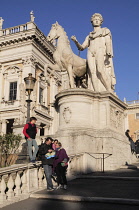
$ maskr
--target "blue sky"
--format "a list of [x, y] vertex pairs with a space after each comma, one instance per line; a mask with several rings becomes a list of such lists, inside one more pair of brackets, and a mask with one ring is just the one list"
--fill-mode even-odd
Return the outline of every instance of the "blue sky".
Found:
[[[52, 24], [58, 21], [64, 28], [69, 38], [73, 35], [75, 35], [81, 44], [90, 31], [92, 31], [92, 26], [90, 22], [90, 18], [92, 14], [97, 13], [101, 13], [104, 19], [103, 27], [108, 27], [111, 31], [113, 40], [114, 58], [114, 64], [115, 72], [117, 80], [116, 88], [116, 92], [118, 96], [122, 101], [125, 97], [127, 101], [139, 99], [139, 94], [138, 96], [139, 88], [139, 0], [50, 0], [1, 0], [0, 9], [0, 16], [5, 20], [4, 23], [3, 28], [6, 28], [26, 23], [30, 20], [29, 12], [33, 9], [35, 16], [35, 22], [38, 26], [41, 31], [46, 35], [48, 34]], [[78, 54], [78, 51], [73, 42], [71, 40], [71, 46], [75, 54]], [[81, 57], [86, 58], [86, 51], [81, 52]]]

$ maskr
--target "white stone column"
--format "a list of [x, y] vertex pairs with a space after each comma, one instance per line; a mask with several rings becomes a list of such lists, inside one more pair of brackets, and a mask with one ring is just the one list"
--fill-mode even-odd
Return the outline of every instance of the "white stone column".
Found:
[[5, 119], [2, 120], [2, 125], [1, 134], [6, 134], [7, 123], [9, 123], [9, 121]]
[[40, 123], [41, 123], [38, 119], [37, 121], [37, 126], [38, 124], [37, 128], [37, 132], [36, 137], [38, 137], [39, 139], [40, 135]]
[[47, 124], [46, 125], [44, 128], [44, 136], [45, 136], [49, 134], [49, 130], [50, 126], [51, 125]]
[[2, 98], [2, 94], [3, 88], [2, 90], [3, 78], [2, 69], [2, 65], [0, 63], [0, 82], [1, 86], [0, 97], [0, 101]]
[[5, 99], [5, 91], [7, 91], [7, 88], [5, 88], [5, 83], [7, 78], [7, 74], [9, 73], [3, 73], [2, 87], [2, 99]]
[[2, 121], [0, 121], [0, 136], [2, 133]]
[[40, 78], [38, 76], [36, 83], [36, 91], [37, 99], [36, 97], [37, 103], [38, 106], [39, 102], [39, 94], [40, 82]]
[[18, 75], [18, 82], [17, 95], [17, 99], [18, 101], [21, 97], [21, 91], [22, 77], [22, 70], [19, 70]]

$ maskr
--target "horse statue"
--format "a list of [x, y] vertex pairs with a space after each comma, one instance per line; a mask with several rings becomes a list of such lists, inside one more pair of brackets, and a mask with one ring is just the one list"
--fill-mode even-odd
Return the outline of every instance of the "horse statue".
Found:
[[80, 57], [73, 53], [73, 51], [72, 51], [68, 37], [63, 27], [56, 22], [54, 25], [53, 23], [50, 31], [47, 37], [48, 41], [53, 42], [56, 40], [56, 49], [53, 55], [53, 57], [56, 63], [59, 67], [61, 71], [65, 71], [65, 69], [68, 73], [69, 78], [69, 82], [70, 88], [74, 88], [75, 86], [75, 77], [80, 78], [86, 75], [87, 71], [86, 59], [84, 59]]

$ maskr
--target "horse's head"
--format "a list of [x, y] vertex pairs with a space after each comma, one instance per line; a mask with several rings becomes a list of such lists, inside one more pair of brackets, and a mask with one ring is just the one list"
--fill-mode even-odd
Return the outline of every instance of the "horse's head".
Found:
[[52, 42], [53, 41], [59, 37], [58, 32], [57, 34], [59, 24], [58, 23], [57, 21], [54, 25], [53, 23], [50, 31], [47, 37], [48, 41]]

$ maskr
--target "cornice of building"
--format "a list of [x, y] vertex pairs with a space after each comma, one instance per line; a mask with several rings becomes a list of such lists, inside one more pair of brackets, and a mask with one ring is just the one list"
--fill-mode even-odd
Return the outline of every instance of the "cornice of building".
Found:
[[135, 109], [139, 109], [139, 100], [134, 100], [132, 101], [126, 101], [125, 103], [127, 104], [127, 108], [128, 110]]
[[129, 110], [134, 109], [139, 109], [139, 104], [131, 104], [127, 106], [128, 111]]
[[48, 41], [46, 36], [38, 29], [37, 25], [33, 22], [28, 22], [28, 23], [14, 27], [1, 30], [0, 33], [0, 44], [1, 50], [3, 50], [16, 47], [18, 46], [27, 45], [31, 43], [33, 43], [45, 53], [47, 57], [49, 57], [54, 63], [53, 56], [53, 52], [55, 51], [55, 47]]
[[53, 116], [52, 118], [49, 114], [47, 114], [44, 112], [40, 110], [36, 109], [33, 110], [39, 115], [42, 116], [42, 117], [52, 121], [53, 120]]
[[15, 112], [16, 111], [20, 111], [20, 107], [7, 107], [5, 108], [0, 108], [0, 114], [6, 112], [6, 113], [10, 113], [14, 111]]

